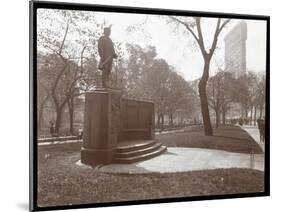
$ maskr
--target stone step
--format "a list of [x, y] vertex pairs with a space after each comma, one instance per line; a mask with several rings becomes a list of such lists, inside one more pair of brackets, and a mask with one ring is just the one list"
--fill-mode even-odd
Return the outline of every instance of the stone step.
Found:
[[130, 152], [138, 150], [147, 148], [152, 146], [157, 142], [154, 140], [135, 140], [133, 141], [124, 141], [119, 143], [116, 149], [116, 153]]
[[117, 156], [114, 160], [115, 163], [133, 163], [149, 159], [157, 156], [161, 154], [166, 151], [167, 147], [165, 146], [160, 146], [160, 147], [153, 151], [145, 154], [135, 156], [131, 157], [123, 158], [117, 158]]
[[118, 158], [128, 158], [136, 156], [142, 155], [155, 151], [161, 147], [161, 143], [155, 143], [151, 146], [149, 146], [141, 149], [130, 151], [120, 152], [116, 152], [115, 157]]

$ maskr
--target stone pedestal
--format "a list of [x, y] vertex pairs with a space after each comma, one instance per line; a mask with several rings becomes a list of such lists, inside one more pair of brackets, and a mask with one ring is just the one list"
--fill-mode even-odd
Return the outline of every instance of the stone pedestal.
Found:
[[121, 118], [119, 117], [121, 104], [121, 95], [120, 91], [116, 90], [106, 89], [99, 89], [92, 92], [86, 93], [85, 106], [84, 124], [83, 135], [83, 144], [81, 152], [81, 162], [88, 165], [107, 164], [112, 162], [117, 144], [118, 130], [118, 122]]

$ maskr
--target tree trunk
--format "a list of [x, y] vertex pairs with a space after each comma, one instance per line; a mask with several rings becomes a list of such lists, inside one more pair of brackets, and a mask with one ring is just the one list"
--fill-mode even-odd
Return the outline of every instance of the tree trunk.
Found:
[[244, 106], [241, 102], [240, 104], [240, 114], [241, 118], [244, 118]]
[[56, 117], [54, 133], [58, 135], [60, 130], [62, 117], [63, 110], [65, 106], [69, 100], [70, 97], [71, 99], [71, 95], [69, 94], [67, 95], [61, 104], [59, 104], [56, 96], [55, 90], [53, 89], [52, 93], [52, 97], [55, 105], [56, 111]]
[[253, 115], [253, 107], [251, 107], [250, 114], [250, 125], [252, 125]]
[[220, 127], [219, 126], [220, 120], [220, 116], [218, 108], [215, 110], [216, 118], [216, 128]]
[[170, 113], [170, 117], [169, 124], [171, 126], [173, 126], [173, 113]]
[[262, 119], [263, 111], [263, 105], [260, 105], [260, 117], [258, 118]]
[[157, 114], [157, 128], [160, 128], [160, 120], [161, 116], [158, 112]]
[[69, 119], [69, 129], [70, 135], [73, 135], [74, 133], [73, 125], [74, 113], [74, 102], [73, 97], [69, 99], [68, 103]]
[[223, 120], [223, 124], [225, 127], [226, 123], [226, 109], [224, 108], [222, 112]]
[[220, 123], [220, 85], [218, 88], [217, 95], [216, 100], [217, 98], [216, 103], [217, 101], [216, 106], [216, 111], [215, 109], [216, 117], [216, 128], [218, 128]]
[[59, 135], [59, 132], [60, 130], [62, 117], [63, 107], [59, 107], [57, 108], [56, 109], [56, 117], [55, 126], [54, 133], [57, 135]]
[[161, 112], [161, 114], [159, 114], [159, 127], [162, 131], [164, 127], [164, 116]]
[[164, 114], [161, 114], [161, 130], [165, 129], [164, 128]]
[[43, 127], [44, 119], [44, 108], [46, 101], [47, 103], [48, 96], [46, 96], [41, 103], [39, 108], [38, 115], [38, 131], [41, 131], [42, 125]]
[[192, 124], [197, 125], [197, 121], [195, 116], [194, 119], [193, 123], [194, 121], [194, 123]]
[[44, 108], [41, 103], [38, 114], [38, 132], [40, 132], [42, 128], [44, 122], [44, 118], [43, 113]]
[[183, 125], [183, 116], [181, 116], [180, 119], [180, 124], [182, 128]]
[[204, 68], [202, 78], [201, 78], [198, 86], [201, 105], [201, 111], [203, 119], [204, 129], [205, 135], [213, 136], [213, 131], [210, 119], [207, 96], [206, 89], [207, 82], [209, 77], [209, 71], [210, 59], [205, 56], [204, 59]]
[[257, 107], [255, 105], [254, 110], [254, 124], [256, 127], [256, 117], [257, 113], [256, 115]]
[[245, 108], [245, 118], [247, 121], [248, 117], [248, 110], [246, 106]]
[[68, 97], [64, 100], [62, 104], [59, 104], [58, 97], [57, 99], [56, 89], [60, 79], [62, 79], [61, 78], [67, 67], [67, 64], [63, 58], [62, 61], [64, 64], [64, 65], [60, 72], [56, 78], [55, 82], [54, 83], [52, 88], [51, 89], [51, 96], [53, 100], [55, 106], [56, 112], [56, 119], [55, 123], [54, 134], [58, 135], [60, 130], [62, 115], [62, 111], [66, 102]]

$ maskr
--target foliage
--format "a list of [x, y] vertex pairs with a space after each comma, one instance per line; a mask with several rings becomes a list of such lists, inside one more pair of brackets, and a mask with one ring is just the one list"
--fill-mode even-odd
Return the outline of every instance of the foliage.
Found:
[[248, 72], [248, 73], [239, 77], [236, 81], [236, 85], [234, 94], [233, 94], [235, 101], [240, 103], [243, 109], [243, 114], [242, 112], [241, 116], [247, 119], [249, 111], [251, 112], [251, 116], [250, 118], [252, 121], [252, 117], [253, 107], [255, 110], [255, 112], [258, 107], [260, 111], [260, 118], [262, 118], [262, 113], [265, 103], [265, 76], [263, 75], [259, 75], [253, 72], [249, 71]]
[[[129, 54], [130, 55], [127, 62], [127, 71], [125, 74], [126, 81], [125, 90], [126, 95], [140, 98], [153, 100], [155, 103], [155, 108], [158, 118], [162, 118], [162, 126], [164, 117], [167, 114], [170, 118], [170, 125], [173, 125], [173, 117], [176, 111], [182, 111], [182, 115], [186, 116], [190, 114], [194, 111], [196, 95], [194, 90], [191, 87], [188, 82], [184, 80], [181, 76], [177, 74], [175, 69], [167, 63], [164, 59], [158, 58], [155, 47], [149, 46], [146, 48], [141, 48], [140, 46], [128, 44], [127, 46]], [[158, 125], [160, 124], [160, 120], [158, 120]]]
[[223, 124], [225, 124], [226, 117], [226, 113], [230, 110], [230, 105], [233, 101], [233, 94], [236, 90], [236, 81], [232, 73], [224, 71], [220, 69], [219, 69], [218, 73], [209, 79], [208, 86], [207, 84], [208, 99], [210, 107], [215, 111], [216, 117], [216, 127], [218, 127], [220, 123], [221, 117], [222, 117]]

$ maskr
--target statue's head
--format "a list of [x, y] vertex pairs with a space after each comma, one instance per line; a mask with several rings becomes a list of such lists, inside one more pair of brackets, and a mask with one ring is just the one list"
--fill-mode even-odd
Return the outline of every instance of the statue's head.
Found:
[[111, 31], [111, 27], [105, 27], [104, 30], [104, 35], [106, 36], [110, 36]]

